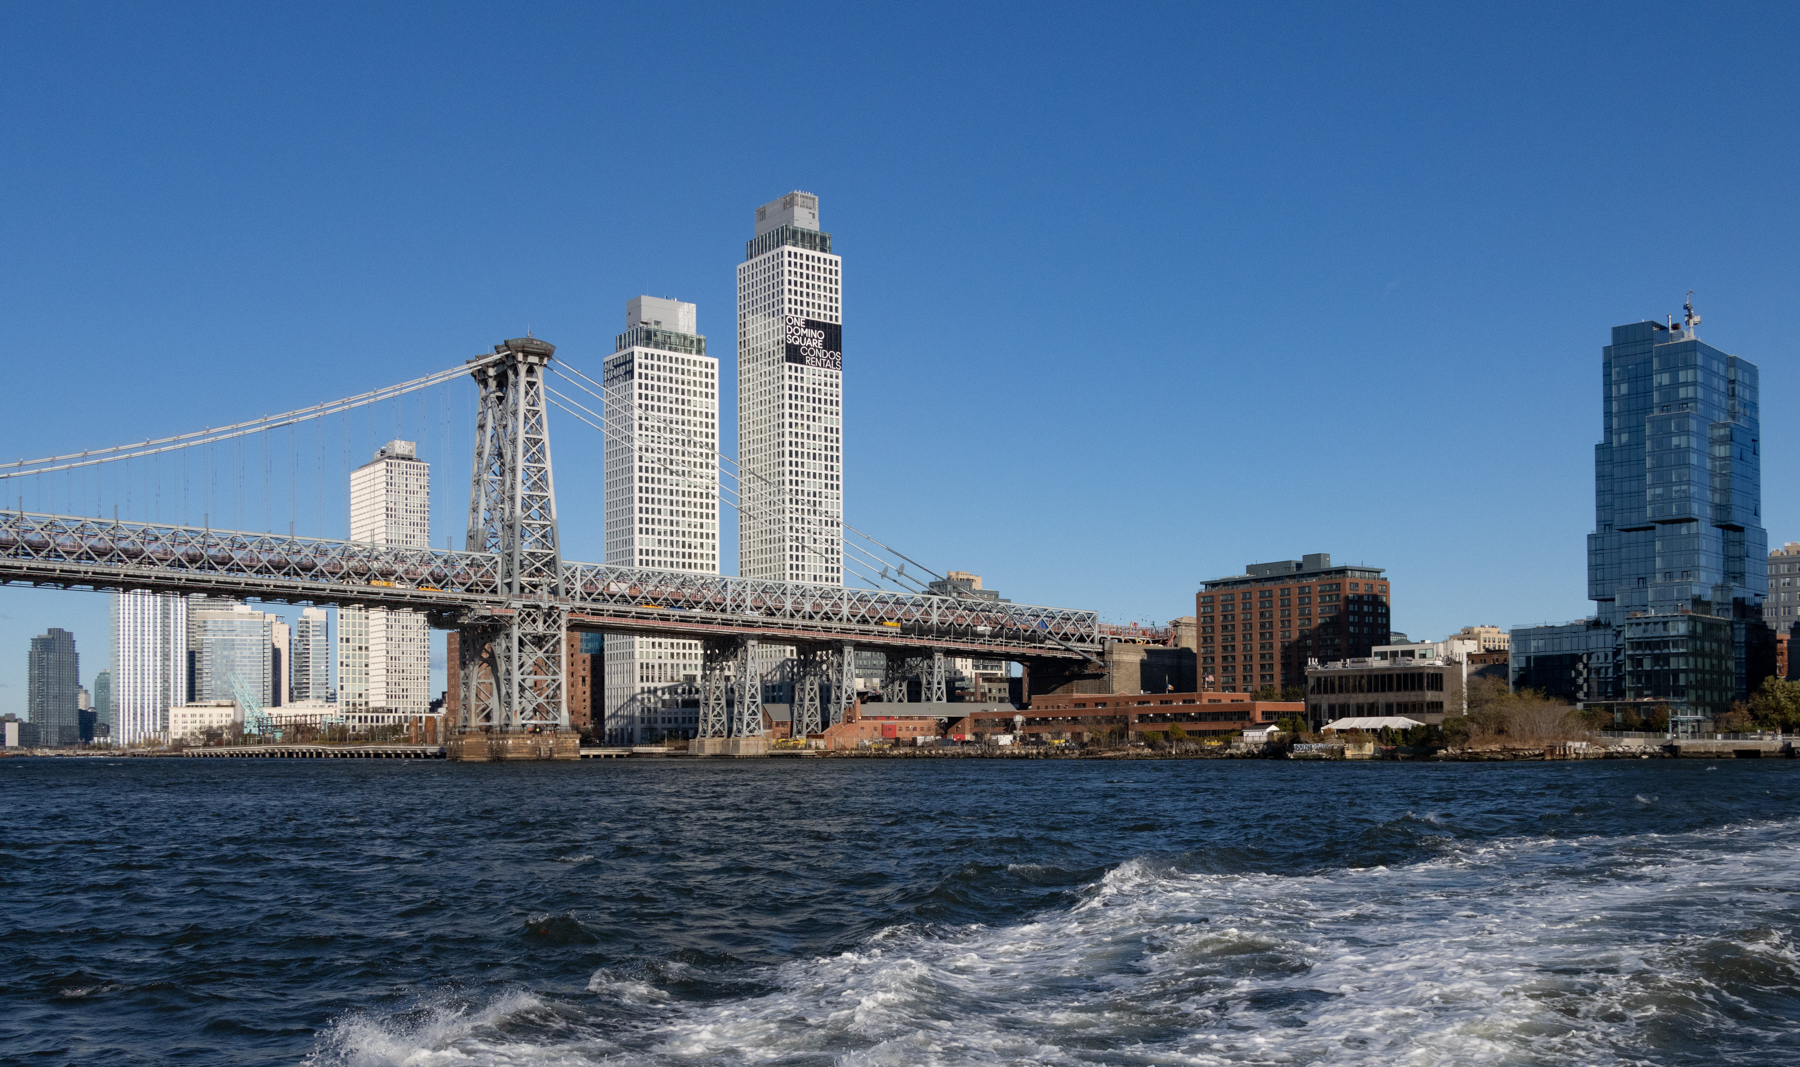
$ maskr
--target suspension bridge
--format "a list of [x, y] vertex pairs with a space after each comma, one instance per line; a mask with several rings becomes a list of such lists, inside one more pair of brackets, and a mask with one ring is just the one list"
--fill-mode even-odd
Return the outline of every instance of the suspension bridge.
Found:
[[[572, 562], [561, 557], [547, 408], [553, 405], [603, 434], [628, 435], [572, 396], [578, 391], [605, 405], [604, 388], [577, 370], [555, 364], [554, 345], [531, 337], [507, 341], [462, 365], [383, 389], [229, 426], [106, 449], [24, 460], [0, 468], [0, 481], [53, 483], [60, 475], [72, 501], [77, 474], [86, 506], [89, 471], [108, 466], [128, 471], [196, 450], [210, 450], [209, 494], [218, 482], [217, 450], [228, 443], [237, 451], [239, 488], [244, 484], [243, 440], [261, 437], [266, 520], [276, 472], [268, 441], [279, 432], [383, 403], [467, 377], [477, 383], [468, 520], [463, 549], [414, 548], [294, 535], [213, 528], [210, 511], [200, 526], [117, 517], [103, 518], [24, 509], [0, 512], [0, 582], [75, 589], [214, 595], [282, 602], [369, 606], [424, 613], [435, 627], [458, 632], [458, 662], [448, 666], [458, 698], [451, 755], [480, 760], [541, 751], [543, 734], [568, 733], [565, 653], [570, 630], [671, 638], [702, 642], [700, 740], [757, 738], [762, 732], [761, 679], [754, 667], [759, 645], [794, 649], [795, 735], [839, 722], [854, 698], [854, 653], [859, 648], [885, 653], [899, 675], [919, 678], [923, 701], [946, 700], [946, 657], [1010, 660], [1053, 674], [1079, 673], [1097, 660], [1106, 636], [1095, 612], [1019, 604], [931, 592], [917, 562], [847, 524], [842, 532], [846, 570], [878, 588], [745, 579], [690, 571]], [[713, 454], [719, 479], [708, 487], [743, 514], [742, 473], [728, 456]], [[137, 504], [164, 489], [145, 478]], [[94, 510], [106, 511], [105, 489], [95, 489]], [[548, 382], [558, 370], [567, 393]], [[288, 485], [297, 501], [298, 474]]]

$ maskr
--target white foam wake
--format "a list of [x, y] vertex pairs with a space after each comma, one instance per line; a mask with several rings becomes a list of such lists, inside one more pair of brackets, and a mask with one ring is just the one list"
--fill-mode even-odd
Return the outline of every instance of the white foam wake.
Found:
[[[1192, 874], [1144, 861], [1127, 862], [1093, 885], [1080, 903], [1022, 924], [965, 928], [946, 936], [904, 926], [891, 929], [850, 953], [784, 964], [765, 977], [772, 993], [701, 1007], [685, 1005], [642, 981], [598, 973], [590, 987], [598, 1002], [580, 1008], [598, 1032], [494, 1039], [475, 1016], [457, 1015], [402, 1038], [370, 1023], [343, 1023], [332, 1047], [357, 1051], [345, 1064], [679, 1063], [1008, 1064], [1600, 1064], [1691, 1060], [1706, 1050], [1800, 1048], [1792, 991], [1800, 986], [1800, 956], [1766, 889], [1800, 877], [1800, 823], [1782, 823], [1690, 836], [1500, 842], [1408, 867], [1341, 870], [1314, 876]], [[1786, 988], [1790, 1011], [1758, 1005]], [[630, 1032], [606, 1025], [621, 1012], [634, 1012]]]

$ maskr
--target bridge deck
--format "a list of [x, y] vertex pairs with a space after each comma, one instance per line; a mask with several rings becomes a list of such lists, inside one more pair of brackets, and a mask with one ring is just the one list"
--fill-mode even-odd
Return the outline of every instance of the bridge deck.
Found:
[[[364, 543], [16, 512], [0, 513], [0, 582], [79, 588], [222, 594], [278, 601], [380, 606], [427, 613], [439, 627], [451, 628], [468, 615], [505, 615], [517, 604], [500, 587], [498, 558], [487, 553], [393, 547]], [[554, 602], [568, 610], [571, 628], [683, 638], [753, 637], [779, 644], [837, 643], [999, 658], [1088, 659], [1102, 646], [1097, 612], [835, 586], [759, 581], [726, 576], [566, 562], [563, 566], [564, 596]]]

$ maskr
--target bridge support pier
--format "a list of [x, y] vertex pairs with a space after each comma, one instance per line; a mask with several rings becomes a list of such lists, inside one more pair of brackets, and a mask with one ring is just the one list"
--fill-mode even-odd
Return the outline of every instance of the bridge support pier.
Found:
[[881, 691], [885, 703], [904, 703], [908, 701], [909, 691], [908, 681], [914, 669], [914, 661], [910, 658], [902, 658], [890, 653], [886, 655], [886, 663]]
[[849, 710], [855, 707], [856, 699], [856, 682], [854, 645], [845, 643], [840, 646], [836, 660], [837, 676], [834, 682], [832, 696], [831, 725], [838, 725], [844, 722]]
[[466, 550], [496, 555], [505, 607], [464, 619], [459, 638], [461, 722], [448, 748], [452, 759], [579, 758], [579, 739], [568, 731], [565, 668], [567, 604], [555, 506], [543, 376], [555, 346], [529, 336], [495, 345], [496, 359], [479, 360], [471, 371], [480, 388]]
[[701, 683], [701, 703], [696, 738], [702, 741], [726, 738], [729, 729], [728, 708], [728, 691], [730, 683], [730, 668], [736, 653], [736, 642], [710, 640], [703, 642], [703, 661]]
[[739, 646], [736, 679], [736, 698], [732, 709], [730, 736], [738, 739], [763, 738], [762, 681], [758, 659], [759, 643], [756, 638], [745, 638]]
[[941, 651], [934, 651], [928, 661], [922, 660], [921, 665], [925, 668], [921, 678], [921, 701], [929, 703], [946, 703], [947, 699], [946, 665]]
[[791, 736], [799, 740], [823, 732], [824, 713], [822, 691], [826, 667], [826, 653], [816, 648], [801, 648], [796, 651], [795, 663], [794, 700], [791, 711]]
[[[753, 638], [730, 641], [709, 641], [704, 643], [700, 726], [690, 750], [697, 755], [762, 755], [767, 753], [768, 743], [762, 724], [761, 678], [757, 662], [758, 642]], [[726, 677], [729, 669], [734, 677]]]

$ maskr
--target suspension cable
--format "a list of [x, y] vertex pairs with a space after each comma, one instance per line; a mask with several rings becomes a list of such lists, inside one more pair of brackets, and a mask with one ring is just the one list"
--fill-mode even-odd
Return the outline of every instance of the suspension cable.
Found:
[[463, 366], [433, 373], [424, 377], [358, 395], [217, 428], [125, 445], [29, 460], [22, 459], [0, 467], [0, 480], [32, 474], [39, 474], [151, 455], [199, 445], [212, 444], [275, 428], [339, 413], [397, 397], [451, 380], [504, 357], [498, 353], [474, 358]]

